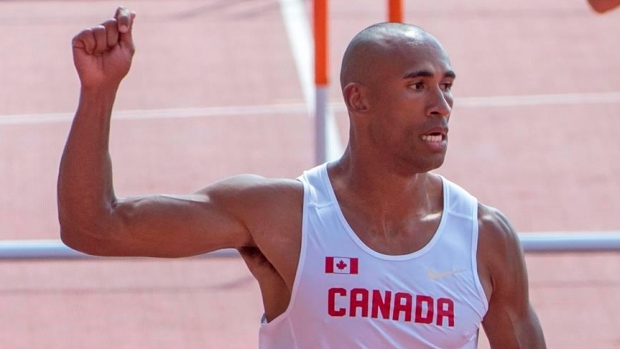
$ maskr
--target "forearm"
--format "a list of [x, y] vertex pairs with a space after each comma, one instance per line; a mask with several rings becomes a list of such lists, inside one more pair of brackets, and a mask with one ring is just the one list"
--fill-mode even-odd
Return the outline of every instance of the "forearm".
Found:
[[65, 146], [60, 165], [58, 183], [58, 198], [59, 220], [63, 234], [72, 231], [95, 231], [100, 230], [107, 225], [110, 212], [115, 201], [112, 178], [112, 166], [109, 153], [109, 137], [111, 113], [115, 98], [117, 86], [92, 89], [82, 89], [80, 96], [79, 105]]

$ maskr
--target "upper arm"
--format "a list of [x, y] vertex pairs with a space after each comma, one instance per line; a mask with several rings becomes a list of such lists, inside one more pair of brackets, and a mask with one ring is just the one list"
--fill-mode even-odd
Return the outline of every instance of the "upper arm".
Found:
[[533, 349], [546, 347], [541, 326], [535, 313], [530, 303], [527, 271], [522, 250], [518, 236], [505, 216], [498, 210], [481, 205], [479, 219], [480, 234], [479, 247], [479, 259], [481, 264], [490, 280], [492, 288], [489, 304], [489, 309], [483, 320], [483, 326], [492, 348], [524, 348]]
[[158, 195], [118, 199], [110, 208], [109, 214], [94, 231], [73, 232], [69, 234], [63, 234], [63, 240], [70, 246], [88, 253], [99, 255], [172, 257], [179, 257], [195, 255], [223, 248], [238, 248], [253, 245], [251, 233], [246, 226], [250, 218], [248, 202], [259, 200], [256, 196], [263, 192], [257, 190], [268, 180], [257, 176], [243, 175], [220, 181], [189, 195]]

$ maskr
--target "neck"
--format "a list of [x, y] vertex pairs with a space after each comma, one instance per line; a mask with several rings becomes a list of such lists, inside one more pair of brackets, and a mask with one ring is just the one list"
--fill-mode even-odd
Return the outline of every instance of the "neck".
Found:
[[427, 172], [417, 173], [413, 171], [409, 173], [399, 168], [391, 167], [381, 162], [355, 156], [348, 147], [343, 157], [328, 166], [331, 181], [335, 191], [340, 194], [363, 202], [363, 206], [376, 213], [389, 211], [393, 213], [401, 211], [410, 213], [414, 212], [423, 215], [432, 209], [432, 201], [430, 197], [438, 194], [435, 188], [433, 176]]

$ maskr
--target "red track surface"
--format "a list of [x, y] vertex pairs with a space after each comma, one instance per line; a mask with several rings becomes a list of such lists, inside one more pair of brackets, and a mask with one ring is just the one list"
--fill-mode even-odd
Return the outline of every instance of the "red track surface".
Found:
[[[504, 210], [519, 231], [620, 230], [620, 180], [620, 137], [620, 102], [617, 97], [606, 102], [555, 102], [545, 97], [540, 105], [518, 99], [514, 96], [572, 94], [599, 97], [604, 93], [620, 93], [620, 9], [602, 17], [591, 12], [583, 0], [444, 1], [406, 2], [405, 20], [424, 26], [444, 43], [458, 75], [449, 157], [440, 172], [469, 190], [482, 201]], [[293, 177], [312, 165], [312, 122], [303, 111], [288, 113], [249, 113], [239, 107], [304, 103], [303, 93], [277, 0], [150, 1], [125, 1], [138, 14], [134, 34], [137, 50], [133, 68], [120, 90], [116, 111], [232, 107], [239, 115], [215, 115], [178, 118], [162, 117], [139, 120], [116, 119], [113, 125], [112, 148], [117, 193], [122, 196], [157, 192], [180, 193], [192, 191], [225, 176], [246, 172], [270, 176]], [[240, 260], [191, 259], [187, 260], [112, 260], [80, 262], [1, 262], [0, 270], [0, 348], [255, 348], [261, 308], [258, 288]], [[0, 239], [58, 238], [54, 189], [59, 159], [69, 126], [68, 120], [50, 121], [49, 113], [73, 113], [79, 88], [71, 61], [70, 38], [82, 28], [102, 21], [114, 12], [116, 1], [0, 1]], [[620, 255], [607, 254], [528, 255], [532, 300], [540, 316], [550, 348], [620, 348]], [[363, 27], [384, 19], [386, 1], [363, 0], [354, 2], [332, 1], [330, 14], [331, 72], [336, 77], [340, 58], [348, 40]], [[491, 98], [474, 101], [473, 97], [509, 96], [510, 105], [490, 106]], [[346, 114], [335, 112], [342, 137], [346, 142]], [[331, 91], [332, 101], [340, 102], [337, 85]]]

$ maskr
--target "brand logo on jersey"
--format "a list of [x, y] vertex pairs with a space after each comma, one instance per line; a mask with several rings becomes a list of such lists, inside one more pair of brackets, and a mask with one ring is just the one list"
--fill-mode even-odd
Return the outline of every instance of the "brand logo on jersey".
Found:
[[454, 270], [441, 272], [437, 272], [431, 268], [429, 268], [427, 272], [427, 277], [434, 280], [443, 278], [459, 273], [466, 271], [464, 270]]
[[340, 257], [330, 256], [325, 258], [325, 273], [330, 274], [358, 274], [358, 258], [346, 257]]

